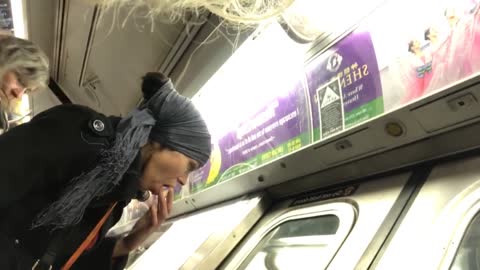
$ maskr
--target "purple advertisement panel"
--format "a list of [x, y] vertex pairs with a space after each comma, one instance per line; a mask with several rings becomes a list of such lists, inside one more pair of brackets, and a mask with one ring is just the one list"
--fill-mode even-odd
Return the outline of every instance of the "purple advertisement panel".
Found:
[[183, 187], [179, 184], [177, 182], [177, 184], [174, 189], [174, 200], [177, 200], [182, 198], [182, 189]]
[[314, 139], [319, 140], [340, 132], [345, 128], [362, 122], [384, 112], [381, 84], [376, 56], [369, 32], [354, 32], [309, 63], [306, 69], [310, 97], [310, 106], [312, 110], [312, 123], [314, 131]]
[[383, 102], [380, 78], [372, 42], [368, 32], [358, 32], [350, 35], [305, 66], [302, 62], [301, 73], [295, 74], [299, 80], [287, 93], [270, 99], [257, 111], [219, 139], [214, 143], [212, 156], [209, 162], [205, 167], [190, 176], [190, 191], [193, 193], [254, 169], [272, 160], [293, 152], [313, 142], [340, 132], [348, 127], [369, 119], [383, 112]]
[[284, 96], [274, 98], [252, 117], [242, 122], [235, 131], [230, 132], [219, 140], [213, 147], [213, 152], [210, 160], [204, 168], [192, 174], [189, 180], [193, 192], [226, 180], [253, 169], [272, 160], [297, 150], [311, 142], [309, 122], [305, 99], [306, 91], [299, 81], [295, 87]]

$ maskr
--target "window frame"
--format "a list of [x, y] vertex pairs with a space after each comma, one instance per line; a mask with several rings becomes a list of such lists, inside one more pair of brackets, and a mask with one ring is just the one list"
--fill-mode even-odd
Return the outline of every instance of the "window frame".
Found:
[[236, 269], [244, 264], [245, 261], [255, 249], [270, 232], [286, 222], [294, 220], [331, 215], [335, 215], [339, 220], [339, 226], [335, 235], [336, 239], [331, 246], [328, 251], [331, 256], [327, 264], [331, 262], [353, 228], [357, 218], [357, 213], [356, 209], [352, 204], [344, 202], [333, 202], [324, 204], [309, 206], [301, 206], [284, 209], [274, 212], [270, 217], [266, 217], [266, 222], [255, 230], [252, 234], [248, 235], [244, 244], [238, 247], [232, 254], [231, 259], [225, 262], [220, 269]]
[[479, 218], [479, 220], [476, 220], [477, 224], [480, 220], [480, 211], [477, 211], [472, 217], [468, 223], [466, 228], [465, 229], [462, 238], [458, 241], [455, 242], [459, 245], [458, 246], [453, 254], [454, 256], [452, 257], [448, 268], [451, 269], [458, 269], [456, 268], [452, 268], [456, 259], [459, 254], [460, 249], [465, 239], [466, 241], [467, 234], [469, 231], [475, 220], [475, 219]]
[[[465, 206], [470, 205], [464, 212], [462, 217], [454, 228], [452, 235], [448, 243], [447, 248], [445, 252], [441, 261], [439, 269], [442, 270], [449, 270], [453, 265], [455, 259], [458, 253], [460, 247], [466, 235], [468, 229], [470, 225], [477, 216], [480, 216], [480, 188], [478, 188], [472, 192], [468, 195], [464, 197], [460, 203]], [[480, 181], [476, 183], [480, 183]]]

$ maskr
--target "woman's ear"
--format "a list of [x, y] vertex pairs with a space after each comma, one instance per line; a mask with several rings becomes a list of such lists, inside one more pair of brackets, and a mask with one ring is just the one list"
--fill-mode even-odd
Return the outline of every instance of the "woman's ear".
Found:
[[149, 141], [147, 144], [142, 147], [140, 151], [141, 157], [141, 162], [143, 168], [151, 157], [154, 151], [154, 148], [151, 142]]
[[141, 148], [140, 153], [141, 151], [142, 167], [150, 160], [150, 159], [154, 152], [163, 150], [164, 148], [159, 143], [151, 141], [148, 141], [146, 145]]

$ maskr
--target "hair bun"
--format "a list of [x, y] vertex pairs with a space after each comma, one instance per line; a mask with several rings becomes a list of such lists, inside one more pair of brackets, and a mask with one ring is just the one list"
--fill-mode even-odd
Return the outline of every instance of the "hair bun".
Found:
[[145, 100], [149, 100], [159, 89], [169, 81], [169, 78], [163, 74], [159, 72], [148, 72], [143, 78], [142, 84], [141, 88], [142, 88], [143, 95]]

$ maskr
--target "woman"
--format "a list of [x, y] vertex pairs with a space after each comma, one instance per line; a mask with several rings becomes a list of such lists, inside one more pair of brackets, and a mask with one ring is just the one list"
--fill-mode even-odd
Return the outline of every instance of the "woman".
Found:
[[470, 62], [471, 62], [469, 54], [471, 50], [473, 40], [471, 30], [472, 23], [469, 17], [460, 17], [458, 9], [454, 8], [448, 8], [445, 12], [445, 17], [450, 28], [446, 44], [446, 69], [443, 75], [444, 79], [444, 85], [438, 85], [438, 88], [445, 87], [450, 84], [455, 83], [463, 79], [472, 74], [472, 68]]
[[480, 72], [480, 5], [477, 4], [474, 10], [472, 18], [471, 27], [471, 33], [472, 43], [471, 48], [469, 54], [469, 60], [472, 67], [472, 73], [475, 72]]
[[422, 51], [420, 42], [417, 40], [411, 40], [408, 44], [408, 50], [409, 54], [406, 59], [397, 63], [398, 67], [398, 71], [397, 72], [404, 89], [405, 93], [401, 104], [409, 102], [422, 96], [424, 89], [425, 61], [425, 57]]
[[[2, 219], [0, 223], [0, 241], [3, 251], [0, 257], [0, 269], [41, 269], [69, 269], [68, 265], [74, 260], [72, 269], [124, 269], [128, 252], [139, 246], [166, 218], [171, 209], [173, 197], [173, 189], [176, 184], [186, 185], [188, 173], [206, 164], [211, 151], [210, 135], [203, 120], [191, 101], [176, 92], [170, 80], [159, 73], [149, 73], [143, 78], [142, 89], [145, 100], [143, 104], [124, 118], [106, 117], [88, 108], [76, 105], [61, 105], [39, 114], [28, 123], [17, 127], [0, 137], [0, 148], [5, 154], [0, 162], [0, 207], [2, 211]], [[103, 236], [119, 220], [123, 209], [129, 201], [148, 190], [158, 196], [158, 202], [139, 220], [130, 234], [122, 239], [108, 239]], [[84, 249], [77, 260], [72, 254], [77, 254], [80, 246]], [[168, 189], [167, 196], [163, 194], [164, 189]]]
[[425, 93], [429, 93], [431, 91], [437, 90], [445, 85], [445, 73], [447, 70], [448, 42], [445, 38], [440, 39], [439, 34], [436, 28], [430, 26], [424, 33], [424, 37], [427, 42], [427, 45], [424, 49], [426, 57], [426, 61], [427, 67], [425, 71], [424, 82]]
[[49, 66], [48, 59], [44, 52], [36, 45], [29, 41], [25, 40], [3, 33], [0, 33], [0, 130], [0, 134], [4, 132], [8, 129], [8, 114], [13, 111], [14, 103], [20, 99], [24, 93], [43, 88], [45, 88], [49, 78]]

